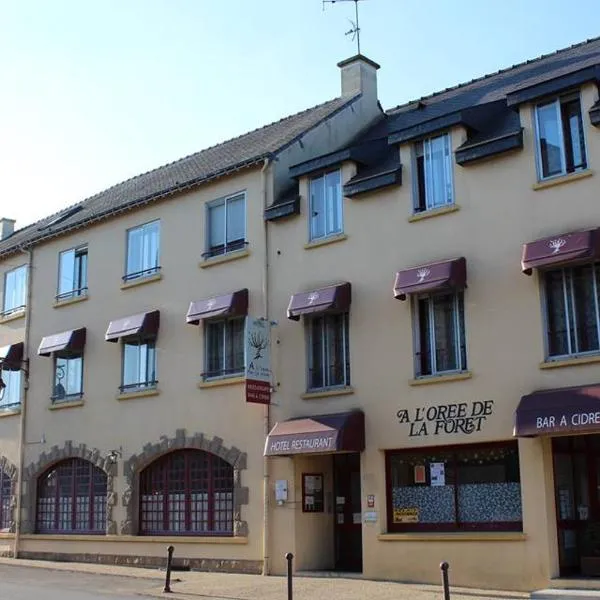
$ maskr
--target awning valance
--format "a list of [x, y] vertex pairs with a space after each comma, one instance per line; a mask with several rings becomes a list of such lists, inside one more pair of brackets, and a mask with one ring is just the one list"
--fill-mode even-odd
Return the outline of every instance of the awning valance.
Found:
[[306, 292], [295, 294], [291, 297], [287, 312], [288, 319], [299, 320], [302, 315], [317, 313], [334, 312], [343, 312], [349, 309], [351, 301], [351, 284], [347, 282], [340, 284]]
[[22, 342], [12, 344], [0, 348], [0, 366], [2, 370], [9, 371], [17, 371], [21, 368], [23, 359], [24, 349], [24, 343]]
[[198, 325], [201, 320], [218, 317], [228, 317], [243, 316], [247, 315], [248, 303], [248, 289], [243, 289], [238, 291], [228, 294], [191, 302], [186, 317], [188, 324]]
[[553, 389], [534, 392], [522, 397], [515, 414], [514, 435], [518, 437], [531, 437], [554, 434], [600, 433], [600, 384], [594, 385]]
[[466, 285], [466, 261], [464, 257], [428, 264], [397, 272], [394, 287], [394, 297], [403, 301], [410, 294], [456, 289], [463, 289]]
[[153, 337], [157, 335], [159, 326], [160, 314], [159, 309], [151, 312], [143, 313], [111, 321], [105, 336], [105, 341], [116, 342], [121, 338], [133, 336], [148, 337]]
[[582, 261], [600, 259], [600, 228], [590, 229], [591, 230], [567, 233], [549, 237], [524, 244], [522, 254], [522, 271], [526, 274], [530, 275], [533, 269], [537, 268]]
[[86, 328], [79, 328], [79, 329], [67, 331], [49, 336], [43, 338], [38, 349], [38, 355], [43, 356], [49, 356], [64, 353], [82, 353], [85, 345], [86, 337]]
[[315, 416], [294, 419], [277, 423], [268, 435], [265, 446], [264, 456], [306, 454], [321, 454], [339, 452], [362, 452], [365, 447], [365, 437], [364, 414], [361, 410], [343, 413]]

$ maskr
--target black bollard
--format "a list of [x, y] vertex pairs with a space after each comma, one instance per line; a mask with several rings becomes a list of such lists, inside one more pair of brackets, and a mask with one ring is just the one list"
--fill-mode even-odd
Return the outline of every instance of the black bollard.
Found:
[[174, 546], [170, 545], [167, 549], [168, 554], [167, 557], [166, 573], [165, 584], [163, 591], [165, 593], [171, 593], [171, 589], [170, 585], [171, 575], [172, 562], [174, 549]]
[[442, 572], [442, 580], [444, 596], [444, 600], [450, 600], [449, 580], [448, 575], [449, 563], [444, 561], [440, 564], [440, 568]]
[[286, 553], [285, 557], [287, 561], [287, 580], [288, 596], [288, 600], [293, 600], [292, 574], [292, 569], [293, 553]]

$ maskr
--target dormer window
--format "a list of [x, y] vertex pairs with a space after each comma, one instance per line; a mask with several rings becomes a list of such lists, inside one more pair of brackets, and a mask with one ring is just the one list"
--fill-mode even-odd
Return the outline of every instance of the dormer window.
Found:
[[414, 196], [414, 212], [421, 212], [438, 208], [455, 203], [454, 202], [450, 137], [447, 133], [442, 135], [425, 139], [416, 143], [414, 147], [415, 163], [415, 179], [413, 192]]
[[580, 99], [578, 94], [570, 94], [536, 105], [535, 112], [537, 160], [539, 179], [545, 179], [587, 169], [587, 161]]
[[343, 210], [341, 180], [341, 171], [338, 169], [310, 179], [310, 240], [312, 241], [343, 233]]

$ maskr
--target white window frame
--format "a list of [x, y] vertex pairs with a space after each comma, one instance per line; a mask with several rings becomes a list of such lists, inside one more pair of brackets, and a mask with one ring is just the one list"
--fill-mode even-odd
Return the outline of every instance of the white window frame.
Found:
[[[27, 265], [23, 265], [4, 272], [3, 301], [2, 313], [0, 313], [0, 317], [5, 317], [15, 313], [23, 312], [26, 308], [27, 302], [27, 294], [29, 282], [28, 279], [28, 269]], [[24, 270], [24, 281], [22, 293], [22, 304], [12, 306], [7, 309], [7, 297], [8, 287], [7, 282], [10, 275], [15, 275], [19, 270]]]
[[[127, 282], [152, 276], [160, 272], [161, 268], [160, 264], [161, 252], [161, 223], [160, 219], [156, 219], [131, 228], [126, 230], [125, 274], [122, 281]], [[137, 231], [142, 231], [142, 235], [145, 236], [147, 231], [151, 226], [158, 226], [158, 237], [156, 265], [148, 267], [138, 272], [128, 272], [129, 259], [130, 253], [130, 235]]]
[[[124, 339], [121, 345], [122, 361], [122, 368], [120, 392], [126, 394], [126, 393], [149, 389], [155, 389], [158, 383], [158, 356], [156, 342], [156, 338], [142, 339], [137, 339]], [[126, 355], [125, 346], [134, 344], [138, 346], [138, 356], [141, 351], [141, 346], [152, 346], [153, 350], [154, 363], [151, 367], [151, 372], [146, 374], [148, 378], [152, 374], [154, 375], [153, 379], [148, 379], [144, 381], [133, 382], [128, 384], [125, 383], [126, 364], [125, 366]], [[146, 370], [148, 370], [148, 348], [146, 348]]]
[[[226, 363], [227, 351], [229, 347], [228, 336], [228, 324], [232, 321], [239, 321], [243, 323], [244, 333], [245, 340], [245, 317], [229, 317], [220, 319], [212, 319], [204, 322], [204, 372], [202, 376], [204, 380], [209, 381], [234, 377], [238, 377], [244, 375], [245, 364], [238, 370], [227, 372]], [[222, 327], [222, 347], [223, 351], [222, 356], [223, 360], [221, 366], [220, 372], [216, 374], [212, 374], [208, 371], [209, 353], [209, 338], [207, 328], [214, 325], [218, 325]], [[245, 350], [242, 346], [242, 352]]]
[[[57, 293], [55, 299], [59, 301], [81, 296], [86, 296], [88, 291], [88, 248], [86, 244], [59, 252], [58, 261], [58, 270]], [[79, 285], [75, 289], [62, 291], [60, 290], [62, 273], [62, 256], [73, 253], [73, 269], [74, 267], [73, 278], [74, 283], [79, 278]], [[77, 257], [86, 256], [85, 273], [77, 269]], [[83, 277], [78, 277], [83, 274]]]
[[[308, 237], [309, 241], [316, 241], [343, 234], [344, 230], [344, 199], [342, 177], [342, 168], [328, 170], [320, 175], [308, 178], [308, 211], [309, 215], [308, 222]], [[324, 203], [325, 223], [323, 235], [315, 235], [313, 224], [314, 224], [315, 212], [313, 206], [312, 184], [317, 180], [325, 180], [326, 176], [337, 172], [339, 179], [339, 195], [335, 200], [338, 204], [337, 208], [340, 216], [340, 225], [339, 230], [329, 226], [328, 221], [329, 209], [327, 204], [328, 200], [326, 194], [324, 197]]]
[[[412, 160], [414, 177], [412, 185], [413, 199], [413, 213], [419, 214], [449, 206], [453, 206], [455, 202], [454, 175], [452, 139], [451, 132], [447, 131], [438, 135], [429, 136], [414, 143], [412, 149]], [[426, 145], [431, 145], [431, 141], [439, 138], [444, 138], [445, 144], [445, 155], [444, 168], [448, 181], [450, 196], [443, 204], [437, 205], [431, 204], [428, 191], [429, 186], [428, 181], [426, 154]], [[424, 208], [420, 208], [421, 200], [419, 193], [418, 158], [417, 144], [421, 145], [423, 154], [424, 188]]]
[[[425, 379], [450, 374], [463, 373], [468, 371], [467, 327], [464, 294], [464, 290], [455, 290], [453, 294], [453, 313], [455, 334], [454, 339], [458, 368], [447, 370], [438, 370], [437, 365], [434, 309], [432, 300], [435, 296], [448, 295], [453, 292], [446, 292], [414, 295], [411, 299], [411, 314], [413, 327], [414, 369], [415, 379]], [[419, 301], [426, 298], [430, 300], [428, 308], [429, 328], [429, 343], [431, 351], [431, 374], [421, 374], [421, 363], [420, 316]], [[464, 326], [461, 330], [460, 309], [461, 296], [462, 297]], [[464, 345], [464, 365], [461, 349]]]
[[[83, 354], [76, 354], [78, 355], [66, 356], [58, 356], [53, 358], [53, 383], [52, 402], [55, 403], [67, 402], [83, 397], [83, 375], [84, 363]], [[79, 387], [79, 391], [70, 393], [66, 386], [63, 387], [65, 391], [65, 395], [61, 397], [56, 394], [57, 384], [58, 361], [61, 360], [73, 360], [77, 359], [81, 360]], [[68, 363], [65, 372], [65, 380], [68, 380], [69, 372]]]
[[[0, 374], [4, 383], [6, 386], [2, 400], [0, 404], [0, 411], [5, 410], [10, 410], [21, 405], [22, 370], [9, 371], [0, 369]], [[10, 396], [14, 393], [15, 398]]]
[[[205, 238], [206, 242], [205, 247], [204, 258], [210, 258], [214, 256], [219, 256], [233, 252], [243, 250], [248, 243], [247, 218], [247, 195], [245, 189], [206, 203], [205, 214]], [[227, 213], [228, 203], [239, 198], [243, 197], [244, 215], [244, 240], [242, 249], [239, 242], [228, 249], [227, 234], [228, 236]], [[225, 205], [224, 228], [224, 247], [223, 252], [216, 252], [212, 250], [218, 246], [211, 247], [211, 210], [221, 205]]]

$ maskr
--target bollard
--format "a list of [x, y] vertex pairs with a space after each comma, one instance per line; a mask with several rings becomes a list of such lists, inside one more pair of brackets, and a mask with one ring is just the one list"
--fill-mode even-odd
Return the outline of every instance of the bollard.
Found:
[[287, 579], [288, 597], [287, 595], [288, 600], [293, 600], [292, 576], [292, 569], [293, 553], [286, 553], [285, 557], [287, 561]]
[[442, 572], [442, 580], [444, 596], [444, 600], [450, 600], [450, 594], [449, 585], [448, 572], [449, 566], [448, 562], [443, 561], [440, 565], [440, 568]]
[[165, 593], [171, 593], [170, 581], [171, 579], [172, 557], [173, 559], [174, 546], [170, 545], [167, 549], [168, 554], [167, 557], [166, 573], [165, 584], [163, 591]]

